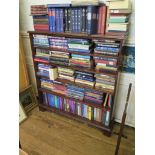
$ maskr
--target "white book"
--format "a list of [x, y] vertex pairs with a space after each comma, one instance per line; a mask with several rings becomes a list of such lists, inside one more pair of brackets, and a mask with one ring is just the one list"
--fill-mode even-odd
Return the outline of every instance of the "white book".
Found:
[[119, 1], [113, 1], [109, 2], [109, 9], [131, 9], [131, 1], [129, 0], [122, 0], [124, 1], [121, 0]]

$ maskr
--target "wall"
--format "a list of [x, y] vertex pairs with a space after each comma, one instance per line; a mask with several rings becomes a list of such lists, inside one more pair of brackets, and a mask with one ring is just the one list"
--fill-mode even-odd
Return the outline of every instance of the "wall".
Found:
[[[31, 30], [35, 30], [33, 28], [33, 23], [32, 18], [30, 15], [30, 6], [32, 5], [43, 4], [47, 4], [56, 3], [54, 4], [70, 3], [70, 0], [60, 0], [51, 0], [53, 1], [47, 0], [20, 0], [19, 3], [19, 7], [20, 7], [19, 11], [20, 15], [20, 30], [23, 40], [25, 56], [26, 60], [26, 64], [28, 69], [28, 74], [31, 82], [35, 88], [35, 91], [37, 95], [36, 83], [34, 75], [33, 63], [32, 61], [30, 44], [29, 37], [27, 33], [27, 31]], [[135, 120], [135, 109], [134, 82], [134, 78], [135, 78], [134, 74], [122, 73], [120, 75], [120, 80], [118, 84], [118, 92], [116, 100], [116, 105], [115, 117], [116, 121], [120, 122], [123, 111], [124, 106], [126, 101], [126, 96], [129, 82], [130, 80], [133, 84], [133, 86], [130, 98], [126, 123], [127, 124], [131, 126], [134, 126]], [[131, 20], [129, 32], [129, 36], [126, 44], [129, 45], [134, 45], [135, 40], [134, 39], [134, 19], [135, 13], [134, 4], [134, 0], [132, 0], [133, 4], [133, 12], [131, 16]]]

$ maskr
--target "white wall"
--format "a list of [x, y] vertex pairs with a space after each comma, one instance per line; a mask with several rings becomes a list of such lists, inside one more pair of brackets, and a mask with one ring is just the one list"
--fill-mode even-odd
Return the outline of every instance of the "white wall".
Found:
[[[33, 27], [33, 23], [32, 18], [30, 15], [30, 7], [31, 5], [44, 4], [49, 4], [54, 3], [56, 4], [61, 3], [59, 4], [66, 3], [70, 3], [71, 0], [46, 0], [19, 0], [19, 4], [20, 10], [19, 8], [20, 18], [20, 28], [21, 36], [23, 39], [24, 50], [26, 59], [26, 63], [28, 70], [29, 77], [31, 82], [35, 88], [35, 91], [37, 95], [36, 83], [34, 75], [34, 72], [32, 59], [29, 36], [28, 37], [27, 31], [34, 30]], [[126, 122], [126, 124], [130, 125], [131, 126], [135, 126], [135, 100], [134, 81], [135, 77], [134, 74], [122, 73], [120, 75], [120, 79], [118, 83], [118, 92], [116, 96], [116, 104], [115, 117], [116, 121], [120, 122], [122, 115], [124, 107], [126, 100], [127, 91], [129, 82], [131, 81], [133, 84], [129, 102], [128, 111]], [[131, 16], [131, 22], [129, 32], [129, 36], [127, 42], [127, 44], [132, 45], [134, 45], [135, 40], [134, 39], [134, 16], [135, 18], [134, 0], [130, 0], [133, 2], [133, 12]], [[105, 0], [101, 0], [103, 1]]]

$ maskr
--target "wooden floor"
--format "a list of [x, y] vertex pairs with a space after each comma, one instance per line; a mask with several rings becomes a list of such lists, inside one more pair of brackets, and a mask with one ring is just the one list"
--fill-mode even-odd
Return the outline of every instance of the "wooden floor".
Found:
[[[22, 147], [22, 149], [30, 155], [114, 155], [115, 148], [118, 135], [114, 134], [110, 137], [104, 136], [101, 131], [91, 127], [89, 127], [85, 124], [63, 117], [53, 113], [47, 112], [40, 112], [36, 107], [31, 113], [27, 120], [24, 121], [20, 126], [20, 140]], [[119, 153], [119, 155], [135, 155], [135, 134], [134, 129], [129, 127], [125, 127], [124, 131], [124, 135], [126, 135], [128, 139], [122, 138]], [[113, 132], [119, 132], [119, 124], [115, 124]]]

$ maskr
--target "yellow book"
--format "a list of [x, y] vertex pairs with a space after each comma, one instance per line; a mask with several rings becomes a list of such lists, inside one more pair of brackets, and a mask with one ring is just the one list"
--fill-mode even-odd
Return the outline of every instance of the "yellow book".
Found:
[[106, 106], [107, 100], [109, 95], [108, 94], [107, 92], [104, 103], [104, 108]]
[[88, 119], [91, 120], [91, 107], [89, 106], [87, 107], [88, 113], [87, 111]]
[[53, 68], [49, 69], [49, 72], [50, 80], [54, 80], [58, 78], [58, 72], [57, 68]]

